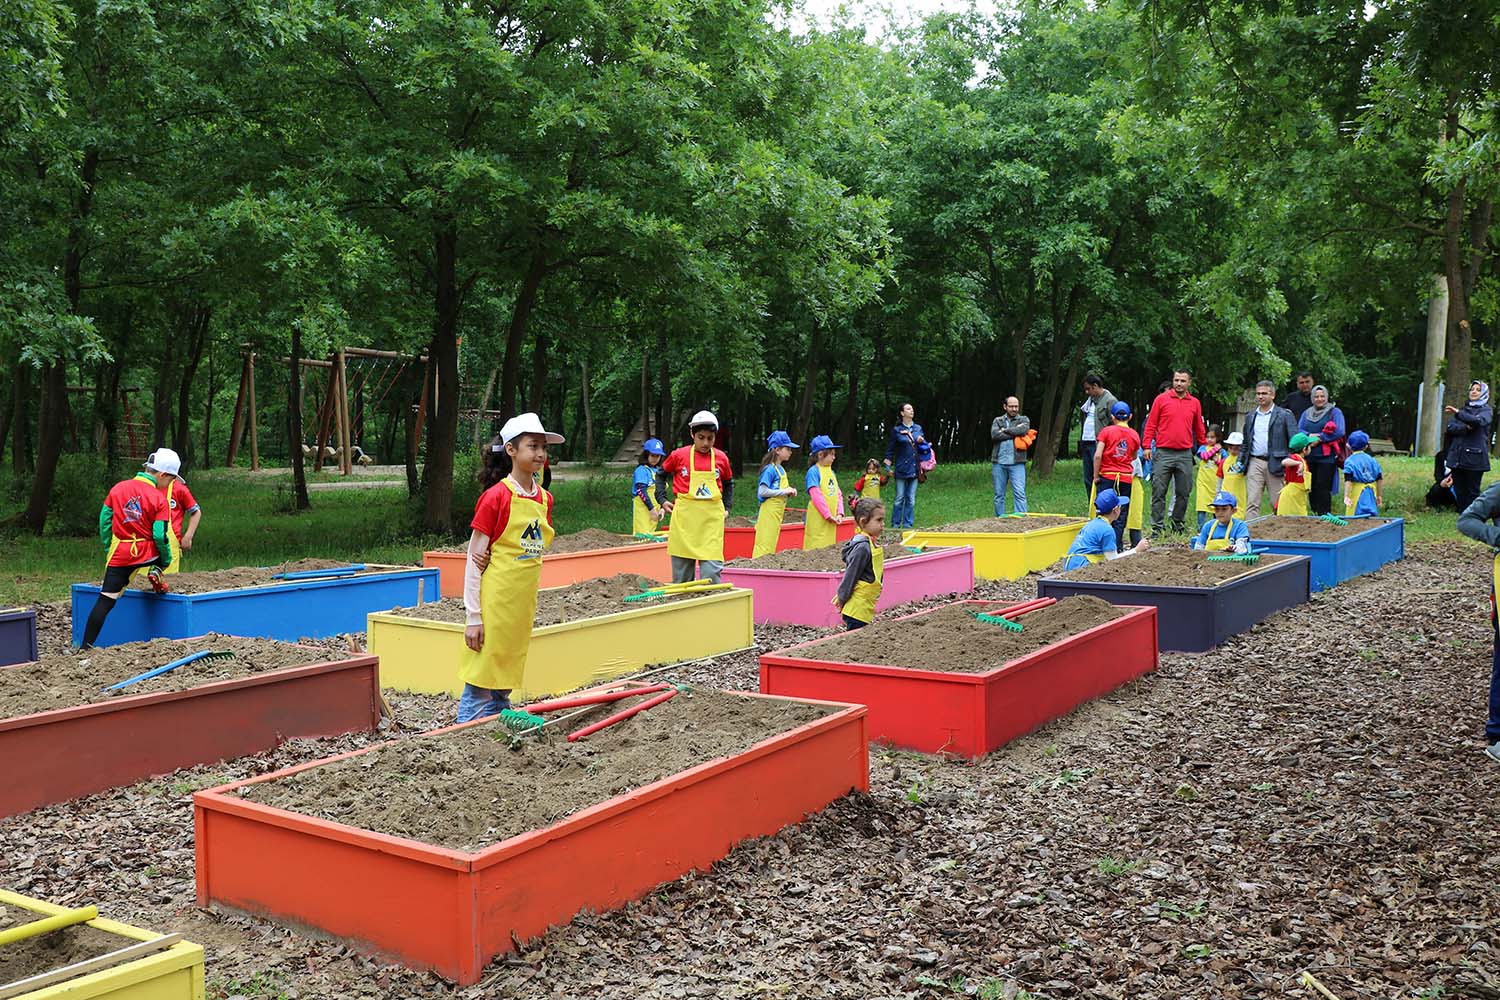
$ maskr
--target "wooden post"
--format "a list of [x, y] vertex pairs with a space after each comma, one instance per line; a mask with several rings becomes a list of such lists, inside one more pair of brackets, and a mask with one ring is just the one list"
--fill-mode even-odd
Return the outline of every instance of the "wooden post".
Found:
[[318, 471], [322, 469], [324, 461], [324, 454], [331, 431], [331, 421], [333, 416], [338, 383], [338, 372], [336, 366], [330, 361], [328, 387], [320, 414], [314, 470]]
[[[242, 371], [235, 405], [226, 461], [226, 466], [233, 467], [237, 453], [243, 425], [243, 411], [249, 371], [249, 357], [248, 353], [243, 356]], [[134, 428], [130, 427], [131, 447], [134, 448]], [[127, 422], [131, 418], [127, 415]]]
[[429, 389], [432, 376], [430, 362], [424, 361], [423, 370], [423, 379], [416, 420], [413, 432], [413, 452], [416, 453], [420, 449], [429, 401]]
[[352, 463], [350, 459], [350, 450], [351, 446], [347, 392], [348, 385], [345, 348], [340, 347], [336, 353], [335, 365], [339, 380], [339, 389], [335, 404], [337, 408], [338, 435], [340, 454], [340, 471], [347, 476], [352, 470]]
[[258, 434], [257, 428], [258, 422], [258, 413], [256, 401], [254, 355], [253, 351], [247, 358], [248, 386], [248, 405], [247, 410], [249, 438], [251, 454], [251, 471], [259, 471]]

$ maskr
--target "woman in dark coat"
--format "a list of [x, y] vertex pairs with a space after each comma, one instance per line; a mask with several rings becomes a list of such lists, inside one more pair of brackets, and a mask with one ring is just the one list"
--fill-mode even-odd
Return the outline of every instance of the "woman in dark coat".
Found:
[[1331, 513], [1331, 496], [1338, 479], [1338, 465], [1342, 443], [1346, 433], [1345, 418], [1338, 406], [1330, 400], [1327, 388], [1320, 385], [1312, 389], [1312, 404], [1304, 411], [1299, 421], [1299, 430], [1314, 438], [1315, 442], [1307, 457], [1310, 473], [1309, 505], [1313, 514], [1322, 515]]
[[1442, 484], [1454, 488], [1458, 512], [1462, 512], [1480, 495], [1483, 473], [1490, 469], [1488, 447], [1493, 414], [1488, 384], [1477, 379], [1470, 384], [1468, 404], [1461, 408], [1444, 406], [1450, 418], [1444, 431], [1451, 441], [1445, 457], [1445, 464], [1449, 474]]

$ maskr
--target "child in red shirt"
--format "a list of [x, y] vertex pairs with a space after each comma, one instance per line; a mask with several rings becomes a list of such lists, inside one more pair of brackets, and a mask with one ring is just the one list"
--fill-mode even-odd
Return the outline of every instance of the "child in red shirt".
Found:
[[[1109, 410], [1114, 423], [1097, 434], [1094, 466], [1096, 470], [1095, 494], [1107, 488], [1112, 490], [1128, 504], [1133, 484], [1133, 464], [1141, 449], [1141, 439], [1137, 432], [1129, 426], [1132, 411], [1129, 404], [1118, 400]], [[1124, 551], [1123, 539], [1126, 518], [1118, 516], [1114, 522], [1117, 538], [1117, 551]]]
[[733, 475], [727, 455], [714, 445], [719, 430], [716, 416], [706, 409], [694, 415], [688, 426], [695, 443], [673, 450], [661, 464], [661, 473], [671, 483], [675, 498], [670, 508], [673, 518], [668, 538], [668, 550], [671, 561], [673, 582], [684, 582], [698, 577], [718, 583], [723, 562], [724, 519], [732, 505]]
[[147, 469], [111, 488], [100, 510], [99, 529], [101, 544], [106, 548], [106, 569], [98, 597], [85, 625], [80, 648], [87, 650], [93, 646], [109, 614], [134, 575], [147, 569], [153, 590], [159, 593], [167, 592], [162, 571], [172, 563], [172, 555], [167, 535], [170, 530], [168, 509], [161, 485], [176, 478], [173, 474], [153, 470]]

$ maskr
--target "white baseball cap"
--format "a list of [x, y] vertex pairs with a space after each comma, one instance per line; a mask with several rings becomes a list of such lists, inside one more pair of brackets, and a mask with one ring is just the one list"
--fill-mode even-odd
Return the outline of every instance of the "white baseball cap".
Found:
[[561, 444], [566, 439], [560, 434], [545, 430], [538, 415], [533, 412], [527, 412], [512, 418], [505, 422], [500, 431], [500, 435], [503, 443], [508, 443], [524, 434], [543, 434], [548, 444]]
[[1238, 446], [1242, 446], [1244, 441], [1243, 433], [1239, 431], [1234, 431], [1229, 434], [1225, 441], [1225, 445]]
[[161, 448], [151, 453], [143, 465], [147, 470], [176, 476], [180, 474], [181, 460], [175, 450], [168, 448]]
[[705, 410], [701, 410], [694, 414], [689, 423], [689, 428], [694, 428], [706, 426], [718, 431], [719, 425], [716, 417], [712, 412]]

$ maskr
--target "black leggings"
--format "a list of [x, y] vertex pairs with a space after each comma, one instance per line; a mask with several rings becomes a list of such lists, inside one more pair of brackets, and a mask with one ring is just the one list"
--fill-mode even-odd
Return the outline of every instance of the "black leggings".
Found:
[[1462, 514], [1467, 508], [1480, 495], [1484, 470], [1456, 469], [1452, 471], [1453, 484], [1458, 512]]
[[1309, 462], [1311, 475], [1309, 500], [1311, 512], [1316, 515], [1323, 515], [1331, 513], [1331, 498], [1333, 483], [1337, 473], [1337, 464], [1330, 462]]

